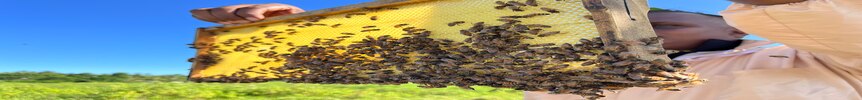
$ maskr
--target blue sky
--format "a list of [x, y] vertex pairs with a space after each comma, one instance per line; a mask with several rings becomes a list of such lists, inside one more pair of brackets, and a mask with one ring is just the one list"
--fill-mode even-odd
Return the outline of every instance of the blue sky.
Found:
[[[235, 4], [280, 3], [292, 4], [308, 10], [314, 10], [371, 1], [373, 0], [79, 0], [0, 0], [0, 33], [0, 72], [27, 71], [51, 71], [67, 73], [107, 73], [120, 72], [154, 74], [187, 74], [190, 64], [184, 60], [194, 55], [194, 50], [186, 48], [185, 44], [192, 42], [195, 28], [216, 25], [211, 23], [199, 21], [191, 17], [187, 10], [204, 7], [214, 7]], [[654, 7], [711, 13], [715, 14], [731, 3], [724, 0], [651, 0], [650, 5]]]

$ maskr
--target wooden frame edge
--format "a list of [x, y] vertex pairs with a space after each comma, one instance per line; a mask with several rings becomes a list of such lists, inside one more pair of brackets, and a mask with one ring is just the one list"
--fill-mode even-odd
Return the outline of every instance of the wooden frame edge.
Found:
[[[605, 43], [609, 43], [615, 41], [639, 41], [639, 39], [657, 37], [654, 30], [651, 25], [647, 15], [649, 11], [647, 0], [584, 0], [583, 2], [585, 6], [591, 13], [600, 35]], [[655, 55], [644, 49], [647, 46], [639, 45], [630, 45], [629, 50], [630, 51], [642, 56], [639, 58], [650, 61], [657, 59], [668, 61], [672, 61], [669, 57], [661, 55]], [[657, 46], [661, 48], [660, 42]]]

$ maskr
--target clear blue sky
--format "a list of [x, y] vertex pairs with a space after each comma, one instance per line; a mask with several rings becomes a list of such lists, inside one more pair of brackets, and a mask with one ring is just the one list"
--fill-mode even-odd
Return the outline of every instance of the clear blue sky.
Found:
[[[193, 41], [194, 31], [196, 27], [214, 26], [215, 24], [198, 21], [190, 16], [188, 10], [196, 8], [221, 6], [234, 4], [277, 3], [289, 3], [308, 10], [314, 10], [371, 1], [373, 0], [131, 0], [0, 0], [0, 45], [0, 72], [27, 71], [51, 71], [67, 73], [107, 73], [120, 72], [154, 74], [187, 74], [190, 64], [185, 60], [194, 55], [194, 49], [189, 49], [184, 45]], [[651, 0], [651, 6], [655, 7], [711, 13], [717, 13], [731, 3], [724, 0]]]

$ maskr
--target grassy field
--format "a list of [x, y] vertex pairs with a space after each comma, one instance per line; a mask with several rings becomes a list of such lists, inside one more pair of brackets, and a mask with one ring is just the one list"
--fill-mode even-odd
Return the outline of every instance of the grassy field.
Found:
[[522, 99], [522, 92], [510, 89], [499, 89], [487, 87], [473, 87], [477, 90], [466, 90], [455, 87], [432, 89], [419, 88], [416, 84], [392, 85], [332, 85], [310, 84], [300, 84], [278, 83], [233, 84], [211, 83], [0, 83], [0, 98], [18, 100], [56, 100], [69, 99], [78, 100], [83, 99], [88, 100], [93, 99], [97, 100], [108, 99], [154, 99], [163, 100], [167, 99], [171, 100], [180, 99], [186, 100], [191, 99], [195, 100], [214, 99], [271, 100], [275, 99], [282, 100], [398, 100], [509, 100]]

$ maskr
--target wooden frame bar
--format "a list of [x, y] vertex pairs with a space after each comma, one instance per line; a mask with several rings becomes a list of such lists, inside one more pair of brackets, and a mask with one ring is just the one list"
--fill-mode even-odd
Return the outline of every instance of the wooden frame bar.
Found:
[[[649, 9], [647, 2], [647, 0], [585, 0], [583, 3], [587, 9], [591, 12], [594, 20], [602, 38], [605, 43], [609, 43], [615, 40], [624, 41], [638, 41], [639, 39], [656, 37], [656, 35], [647, 16]], [[649, 51], [642, 49], [646, 47], [642, 45], [630, 45], [629, 50], [641, 56], [640, 58], [651, 61], [657, 59], [668, 61], [670, 61], [669, 57], [661, 55], [654, 55], [649, 53]], [[661, 49], [661, 45], [656, 45], [660, 47]]]

